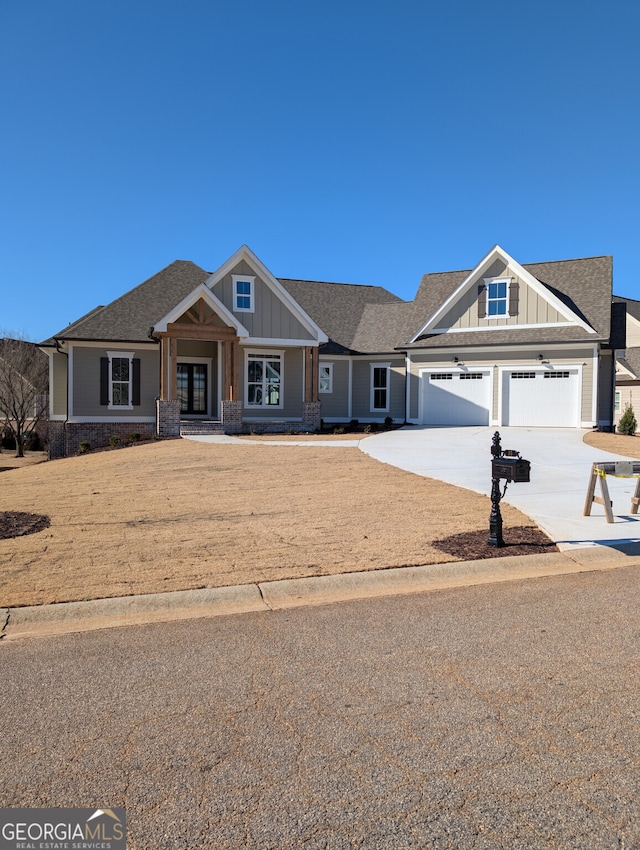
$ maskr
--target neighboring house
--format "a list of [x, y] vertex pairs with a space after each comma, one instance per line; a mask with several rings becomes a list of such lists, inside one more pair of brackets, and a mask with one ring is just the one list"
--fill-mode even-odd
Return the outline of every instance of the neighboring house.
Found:
[[619, 345], [616, 354], [616, 372], [614, 414], [614, 421], [617, 425], [627, 405], [632, 405], [637, 418], [640, 413], [640, 301], [614, 296], [614, 304], [626, 304], [626, 343]]
[[612, 336], [612, 257], [598, 257], [522, 266], [496, 245], [472, 270], [424, 275], [414, 301], [405, 302], [381, 287], [276, 278], [245, 245], [212, 274], [187, 261], [177, 261], [107, 306], [94, 310], [41, 345], [50, 355], [51, 410], [50, 439], [52, 456], [76, 453], [80, 439], [104, 446], [111, 435], [173, 436], [190, 431], [315, 430], [323, 422], [403, 422], [426, 425], [468, 425], [582, 427], [612, 427], [615, 349], [620, 347]]

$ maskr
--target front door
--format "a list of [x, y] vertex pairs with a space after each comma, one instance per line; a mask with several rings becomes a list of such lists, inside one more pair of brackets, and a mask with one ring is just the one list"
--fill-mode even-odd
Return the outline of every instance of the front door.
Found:
[[177, 363], [177, 391], [180, 404], [180, 413], [186, 415], [204, 415], [208, 414], [207, 397], [207, 365], [194, 363]]

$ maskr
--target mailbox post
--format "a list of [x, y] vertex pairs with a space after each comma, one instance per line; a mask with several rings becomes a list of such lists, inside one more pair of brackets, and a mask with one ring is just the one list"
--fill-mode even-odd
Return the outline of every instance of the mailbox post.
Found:
[[[509, 482], [530, 482], [530, 462], [522, 458], [519, 452], [511, 450], [502, 450], [499, 431], [496, 431], [493, 436], [491, 449], [492, 459], [492, 474], [490, 528], [488, 545], [498, 547], [505, 546], [502, 531], [502, 518], [500, 508], [500, 503]], [[501, 479], [505, 480], [504, 491], [500, 492], [500, 484]]]

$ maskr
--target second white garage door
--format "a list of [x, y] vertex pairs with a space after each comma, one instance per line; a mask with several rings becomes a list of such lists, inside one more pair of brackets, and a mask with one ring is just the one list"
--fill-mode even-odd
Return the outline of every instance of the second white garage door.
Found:
[[568, 370], [538, 370], [528, 371], [506, 370], [503, 374], [503, 425], [516, 426], [551, 427], [579, 427], [580, 378], [578, 368]]
[[453, 371], [439, 372], [422, 372], [422, 408], [421, 423], [427, 425], [488, 425], [491, 401], [491, 371], [487, 370], [468, 372]]

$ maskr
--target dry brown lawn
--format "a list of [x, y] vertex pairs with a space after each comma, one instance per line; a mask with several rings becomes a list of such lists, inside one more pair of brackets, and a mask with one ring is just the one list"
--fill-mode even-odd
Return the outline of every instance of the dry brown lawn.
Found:
[[640, 458], [640, 438], [636, 436], [627, 436], [618, 434], [594, 432], [595, 433], [589, 433], [584, 437], [584, 442], [597, 449], [622, 455], [635, 458]]
[[[432, 542], [452, 534], [488, 529], [490, 503], [487, 497], [384, 465], [350, 447], [277, 446], [256, 442], [239, 445], [221, 445], [175, 440], [101, 452], [9, 470], [0, 474], [0, 510], [47, 514], [51, 527], [37, 533], [0, 541], [0, 606], [16, 606], [215, 586], [459, 560], [433, 547]], [[504, 527], [531, 526], [531, 520], [506, 504], [502, 506]]]

